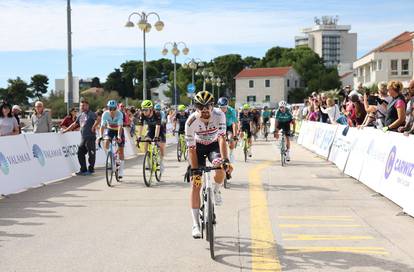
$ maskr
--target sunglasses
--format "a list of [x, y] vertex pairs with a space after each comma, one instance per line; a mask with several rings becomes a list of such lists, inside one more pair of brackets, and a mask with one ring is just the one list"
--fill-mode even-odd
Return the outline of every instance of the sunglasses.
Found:
[[201, 104], [195, 104], [196, 109], [201, 111], [205, 109], [210, 110], [210, 109], [212, 106], [212, 104], [203, 105]]
[[142, 109], [143, 112], [149, 112], [151, 110], [149, 109], [145, 108], [147, 109]]
[[227, 109], [229, 107], [227, 106], [220, 106], [220, 109]]

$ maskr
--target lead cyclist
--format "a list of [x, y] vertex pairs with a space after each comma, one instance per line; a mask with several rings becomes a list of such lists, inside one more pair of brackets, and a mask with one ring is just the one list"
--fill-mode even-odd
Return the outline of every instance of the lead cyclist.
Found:
[[[214, 98], [212, 94], [207, 91], [201, 91], [196, 94], [194, 98], [194, 105], [197, 111], [192, 113], [186, 122], [185, 129], [185, 134], [187, 145], [189, 149], [189, 160], [192, 170], [206, 165], [206, 157], [216, 167], [223, 167], [219, 170], [215, 170], [214, 177], [214, 193], [216, 206], [222, 204], [220, 188], [224, 181], [226, 170], [230, 175], [233, 169], [229, 161], [226, 142], [226, 122], [224, 113], [218, 109], [213, 108]], [[197, 239], [201, 237], [199, 222], [200, 196], [200, 191], [202, 183], [201, 175], [201, 171], [190, 171], [192, 183], [190, 198], [191, 213], [193, 222], [192, 233], [193, 238]]]

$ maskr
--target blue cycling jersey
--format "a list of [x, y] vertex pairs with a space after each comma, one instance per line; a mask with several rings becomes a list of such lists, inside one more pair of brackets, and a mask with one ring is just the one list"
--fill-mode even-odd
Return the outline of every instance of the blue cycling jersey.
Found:
[[226, 126], [228, 127], [232, 125], [233, 123], [237, 123], [238, 121], [237, 117], [237, 113], [236, 113], [235, 109], [229, 106], [228, 106], [225, 114], [226, 118]]
[[119, 111], [117, 110], [113, 119], [109, 111], [108, 110], [103, 113], [101, 122], [101, 126], [112, 130], [118, 130], [118, 128], [123, 126], [123, 114]]

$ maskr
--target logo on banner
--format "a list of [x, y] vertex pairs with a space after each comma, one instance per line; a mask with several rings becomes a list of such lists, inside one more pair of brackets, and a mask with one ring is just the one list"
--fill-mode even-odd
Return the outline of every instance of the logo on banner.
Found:
[[9, 173], [9, 164], [6, 158], [3, 154], [3, 153], [0, 152], [0, 169], [3, 173], [4, 175], [8, 175]]
[[40, 147], [36, 144], [34, 144], [32, 148], [33, 155], [38, 161], [41, 166], [44, 166], [46, 162], [45, 157]]
[[385, 178], [388, 179], [391, 174], [392, 171], [396, 160], [396, 146], [393, 146], [388, 157], [385, 168]]

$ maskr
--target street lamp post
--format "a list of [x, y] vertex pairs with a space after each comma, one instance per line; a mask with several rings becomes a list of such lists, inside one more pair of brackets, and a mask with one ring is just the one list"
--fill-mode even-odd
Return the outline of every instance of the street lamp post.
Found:
[[162, 53], [164, 56], [168, 54], [169, 50], [166, 48], [171, 45], [171, 52], [174, 56], [174, 104], [176, 107], [179, 102], [179, 99], [177, 91], [177, 85], [176, 74], [177, 76], [176, 67], [176, 59], [177, 57], [180, 53], [179, 45], [183, 45], [184, 47], [182, 50], [183, 54], [186, 55], [189, 53], [189, 49], [185, 43], [183, 42], [168, 42], [164, 44], [164, 49], [163, 47]]
[[204, 63], [199, 59], [195, 59], [193, 58], [188, 62], [183, 64], [183, 68], [186, 69], [191, 69], [192, 71], [192, 83], [194, 86], [195, 82], [195, 72], [198, 68], [203, 67], [204, 67]]
[[130, 28], [135, 26], [135, 24], [131, 21], [131, 17], [134, 15], [138, 15], [140, 19], [136, 24], [139, 29], [143, 32], [143, 100], [147, 100], [147, 92], [146, 65], [146, 33], [149, 33], [152, 27], [152, 26], [148, 21], [149, 16], [153, 15], [157, 17], [159, 19], [158, 20], [154, 25], [157, 31], [161, 31], [164, 27], [164, 23], [160, 20], [160, 16], [157, 13], [153, 12], [148, 13], [142, 12], [133, 12], [129, 15], [127, 23], [126, 22], [125, 26]]
[[71, 7], [70, 0], [67, 0], [67, 42], [68, 50], [67, 54], [68, 62], [68, 74], [67, 78], [68, 82], [68, 94], [67, 113], [69, 114], [71, 107], [72, 109], [73, 101], [73, 83], [72, 62], [72, 40], [71, 35], [72, 37], [71, 26]]

